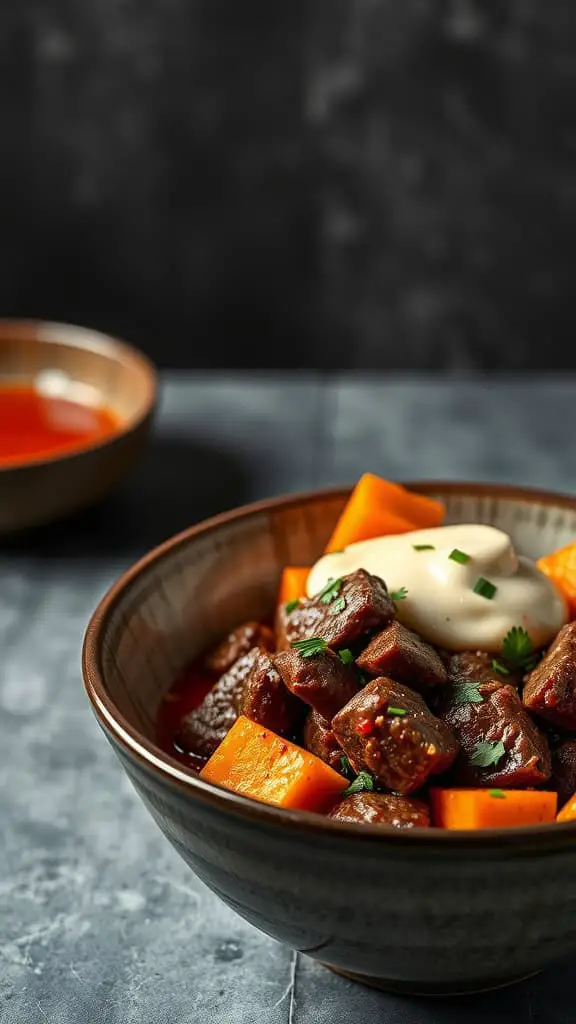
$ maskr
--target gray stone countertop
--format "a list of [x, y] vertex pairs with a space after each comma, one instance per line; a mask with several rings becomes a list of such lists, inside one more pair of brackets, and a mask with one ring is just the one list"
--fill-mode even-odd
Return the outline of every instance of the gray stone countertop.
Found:
[[366, 468], [394, 477], [480, 478], [576, 491], [576, 380], [471, 381], [400, 378], [237, 376], [167, 376], [154, 442], [138, 471], [113, 498], [75, 520], [0, 548], [0, 1024], [312, 1024], [447, 1024], [513, 1020], [523, 1024], [574, 1024], [571, 970], [563, 967], [510, 990], [469, 1000], [429, 1001], [392, 997], [353, 985], [259, 933], [214, 898], [171, 849], [133, 792], [91, 715], [80, 681], [80, 647], [85, 624], [98, 599], [121, 570], [152, 544], [206, 515], [266, 495], [353, 480]]

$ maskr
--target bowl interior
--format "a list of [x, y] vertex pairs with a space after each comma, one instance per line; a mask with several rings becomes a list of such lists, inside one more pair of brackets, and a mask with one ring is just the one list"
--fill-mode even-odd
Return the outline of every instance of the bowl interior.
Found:
[[[239, 622], [271, 617], [281, 571], [285, 564], [309, 565], [320, 555], [349, 491], [340, 490], [272, 501], [225, 514], [180, 535], [147, 556], [123, 577], [100, 607], [89, 629], [86, 652], [89, 679], [96, 680], [97, 701], [105, 710], [108, 723], [120, 723], [122, 730], [155, 752], [155, 719], [160, 700], [188, 661]], [[576, 505], [572, 499], [497, 486], [458, 484], [417, 484], [414, 488], [445, 500], [448, 522], [476, 522], [493, 524], [511, 535], [519, 552], [533, 558], [576, 539]]]
[[113, 412], [119, 421], [121, 429], [129, 428], [147, 414], [154, 403], [155, 391], [155, 372], [146, 358], [128, 345], [91, 330], [75, 326], [37, 321], [0, 321], [0, 383], [33, 384], [41, 390], [51, 395], [106, 408]]

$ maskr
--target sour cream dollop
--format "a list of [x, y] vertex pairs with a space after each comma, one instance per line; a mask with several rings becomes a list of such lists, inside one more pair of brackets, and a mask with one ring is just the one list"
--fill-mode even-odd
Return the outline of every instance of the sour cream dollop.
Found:
[[[518, 556], [509, 535], [493, 527], [479, 524], [457, 524], [398, 535], [381, 537], [351, 545], [341, 552], [325, 555], [315, 563], [308, 578], [307, 593], [312, 596], [322, 589], [330, 577], [339, 578], [361, 568], [384, 579], [391, 593], [406, 587], [407, 596], [396, 604], [398, 619], [432, 643], [450, 650], [484, 650], [496, 653], [500, 651], [503, 639], [512, 626], [520, 626], [527, 630], [536, 646], [541, 646], [553, 638], [567, 621], [567, 611], [564, 600], [552, 582], [526, 557]], [[473, 590], [480, 577], [497, 588], [490, 600]], [[455, 550], [469, 557], [458, 562], [449, 556]]]

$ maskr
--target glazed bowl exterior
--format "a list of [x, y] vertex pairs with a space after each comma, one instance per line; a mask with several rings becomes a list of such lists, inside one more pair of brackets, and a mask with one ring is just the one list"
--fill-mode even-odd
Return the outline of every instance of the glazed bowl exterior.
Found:
[[118, 427], [99, 443], [88, 443], [72, 451], [0, 466], [0, 537], [48, 523], [74, 513], [98, 500], [115, 487], [137, 461], [147, 442], [157, 399], [157, 382], [155, 369], [145, 356], [129, 345], [95, 331], [71, 325], [29, 320], [0, 320], [0, 384], [32, 385], [43, 375], [49, 374], [59, 379], [64, 386], [88, 388], [99, 396], [102, 405], [114, 412]]
[[[517, 980], [576, 952], [576, 826], [571, 824], [469, 833], [428, 829], [398, 830], [330, 821], [314, 814], [286, 811], [250, 801], [203, 782], [155, 744], [155, 718], [161, 698], [188, 661], [234, 625], [250, 618], [270, 617], [282, 567], [287, 564], [311, 564], [321, 552], [349, 492], [343, 489], [268, 501], [228, 513], [194, 527], [157, 548], [126, 573], [102, 601], [87, 630], [82, 661], [87, 692], [100, 723], [136, 789], [164, 834], [196, 873], [221, 899], [262, 931], [344, 973], [387, 989], [417, 993], [455, 993], [489, 988]], [[493, 485], [427, 483], [409, 486], [446, 501], [447, 522], [488, 522], [511, 534], [520, 553], [533, 557], [576, 539], [576, 504], [572, 498]]]

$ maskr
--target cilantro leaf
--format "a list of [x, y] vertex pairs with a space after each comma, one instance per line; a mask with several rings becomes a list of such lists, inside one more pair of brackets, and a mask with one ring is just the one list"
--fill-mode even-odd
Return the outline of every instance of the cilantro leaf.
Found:
[[509, 630], [504, 639], [502, 645], [502, 654], [504, 659], [512, 668], [521, 669], [526, 669], [530, 666], [533, 667], [534, 657], [534, 647], [532, 639], [526, 630], [522, 627], [518, 626], [514, 626]]
[[497, 764], [506, 754], [506, 748], [501, 740], [496, 742], [485, 741], [481, 741], [475, 744], [473, 751], [469, 759], [471, 765], [481, 768], [486, 768]]
[[311, 657], [326, 650], [328, 645], [324, 639], [317, 637], [313, 637], [298, 641], [294, 641], [291, 643], [291, 647], [297, 650], [303, 658]]
[[345, 648], [338, 651], [341, 662], [345, 665], [351, 665], [355, 660], [353, 652], [349, 648]]
[[285, 603], [285, 612], [289, 615], [293, 611], [299, 606], [299, 599], [295, 599]]
[[342, 612], [346, 606], [346, 601], [345, 597], [341, 596], [332, 604], [332, 613], [336, 614]]
[[456, 705], [473, 704], [479, 704], [483, 702], [483, 698], [479, 692], [480, 682], [471, 681], [463, 683], [457, 684], [454, 694], [454, 701]]
[[401, 587], [399, 590], [391, 592], [390, 596], [393, 601], [396, 602], [403, 600], [407, 597], [408, 591], [405, 587]]
[[344, 776], [350, 780], [354, 779], [354, 771], [347, 756], [343, 754], [340, 758], [340, 768], [341, 772]]
[[330, 577], [325, 585], [315, 597], [323, 604], [329, 604], [337, 598], [342, 587], [342, 578], [335, 578]]
[[371, 792], [374, 788], [374, 781], [371, 775], [366, 772], [360, 771], [356, 778], [347, 789], [344, 789], [343, 796], [347, 796], [362, 792]]

